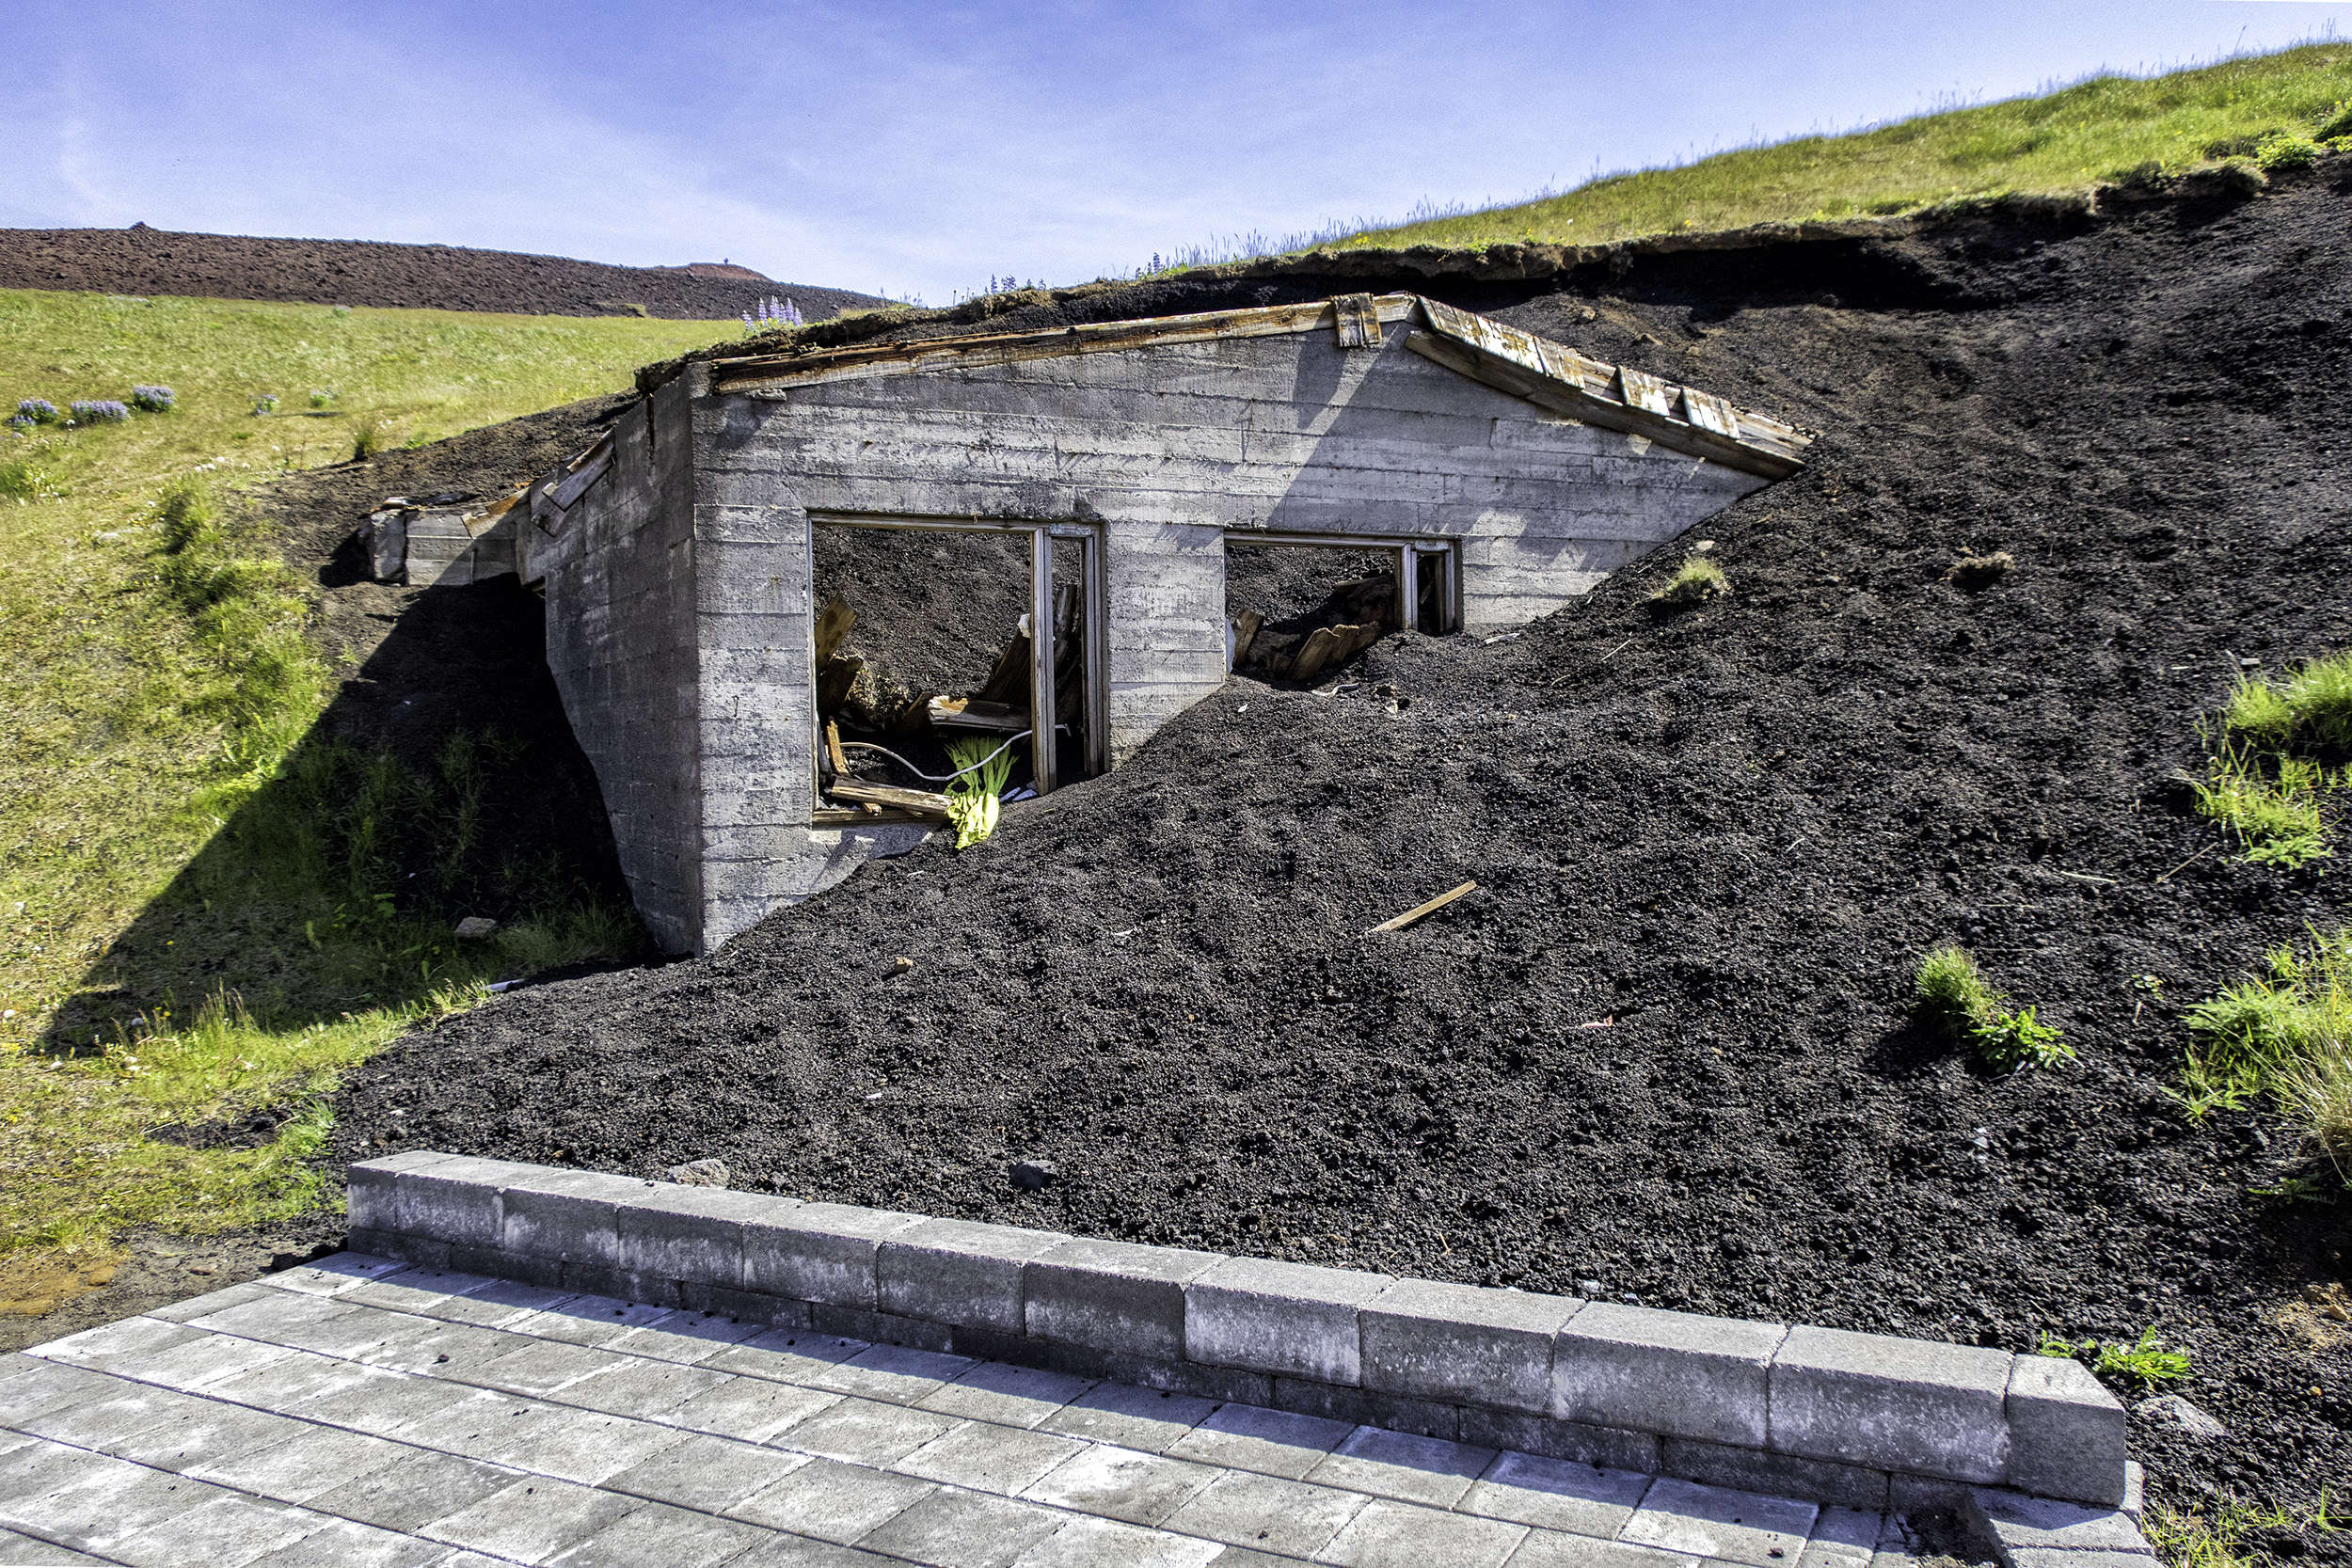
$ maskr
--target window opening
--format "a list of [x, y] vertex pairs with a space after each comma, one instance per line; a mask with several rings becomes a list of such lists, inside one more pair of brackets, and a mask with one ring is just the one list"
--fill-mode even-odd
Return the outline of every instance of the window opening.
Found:
[[[943, 818], [945, 791], [958, 769], [947, 750], [957, 740], [976, 738], [1010, 745], [1015, 766], [1004, 798], [1021, 800], [1099, 770], [1095, 737], [1102, 733], [1099, 668], [1087, 655], [1100, 634], [1086, 589], [1099, 572], [1098, 543], [1087, 526], [831, 517], [813, 519], [811, 565], [814, 603], [816, 826]], [[1039, 746], [1040, 716], [1043, 733], [1059, 739]]]
[[1341, 536], [1227, 535], [1228, 666], [1266, 679], [1313, 682], [1364, 650], [1381, 636], [1407, 626], [1426, 632], [1452, 626], [1453, 546], [1448, 542], [1403, 544]]

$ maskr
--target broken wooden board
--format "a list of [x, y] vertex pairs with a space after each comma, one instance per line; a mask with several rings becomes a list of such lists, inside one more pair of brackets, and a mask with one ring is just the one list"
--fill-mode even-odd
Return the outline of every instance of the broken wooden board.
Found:
[[1246, 610], [1232, 620], [1233, 649], [1229, 662], [1232, 667], [1238, 668], [1248, 659], [1252, 645], [1264, 620], [1263, 614], [1256, 610]]
[[1309, 636], [1293, 659], [1289, 677], [1299, 680], [1311, 680], [1329, 666], [1343, 662], [1379, 640], [1385, 628], [1377, 621], [1361, 624], [1319, 627]]
[[961, 699], [934, 696], [928, 701], [927, 713], [930, 725], [935, 729], [967, 730], [1008, 736], [1019, 735], [1030, 728], [1030, 721], [1026, 712], [1005, 704], [985, 702], [977, 699]]
[[1474, 880], [1470, 880], [1429, 901], [1374, 927], [1366, 934], [1375, 934], [1400, 930], [1476, 890], [1479, 884]]
[[932, 816], [898, 809], [869, 806], [818, 806], [812, 811], [809, 825], [813, 828], [844, 828], [892, 823], [921, 823], [931, 826], [937, 820]]
[[821, 667], [837, 653], [843, 641], [857, 620], [856, 612], [840, 596], [834, 596], [826, 603], [819, 614], [815, 629], [815, 655], [817, 663]]
[[864, 659], [852, 655], [837, 655], [819, 667], [817, 679], [818, 710], [820, 714], [837, 712], [846, 701], [851, 688], [865, 668]]
[[823, 727], [828, 755], [835, 778], [847, 777], [850, 773], [839, 737], [837, 723], [829, 720]]
[[859, 805], [868, 804], [903, 811], [928, 820], [945, 822], [947, 818], [948, 800], [945, 795], [869, 783], [850, 778], [836, 778], [828, 792], [834, 800]]
[[1021, 627], [1004, 648], [987, 680], [973, 700], [1025, 709], [1028, 704], [1031, 676], [1031, 641], [1025, 615]]

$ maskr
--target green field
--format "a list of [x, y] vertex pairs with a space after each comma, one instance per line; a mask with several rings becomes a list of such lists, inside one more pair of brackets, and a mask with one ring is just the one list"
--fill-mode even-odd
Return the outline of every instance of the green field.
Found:
[[[460, 954], [442, 923], [416, 920], [370, 890], [371, 866], [351, 850], [358, 823], [378, 836], [430, 815], [433, 790], [462, 797], [480, 769], [470, 751], [421, 780], [379, 758], [304, 740], [333, 682], [305, 632], [310, 588], [277, 562], [265, 523], [245, 499], [278, 473], [350, 460], [360, 430], [398, 447], [628, 388], [634, 368], [724, 335], [723, 324], [517, 316], [0, 291], [0, 414], [26, 400], [126, 399], [135, 382], [171, 386], [177, 406], [119, 422], [0, 437], [0, 1254], [32, 1245], [89, 1250], [140, 1223], [194, 1230], [256, 1222], [326, 1201], [306, 1159], [325, 1132], [318, 1091], [424, 1009], [464, 1004], [488, 976], [630, 943], [632, 924], [613, 911], [556, 907]], [[309, 1108], [260, 1148], [200, 1152], [144, 1136], [150, 1130], [269, 1103]], [[108, 984], [150, 1009], [119, 1037], [59, 1042], [46, 1032], [61, 1000]], [[135, 917], [172, 933], [132, 953], [116, 946]], [[281, 400], [277, 413], [252, 412], [264, 392]]]
[[1685, 230], [1715, 230], [1765, 223], [1895, 214], [2009, 195], [2078, 193], [2151, 166], [2173, 174], [2214, 160], [2251, 154], [2274, 132], [2344, 134], [2326, 123], [2352, 92], [2352, 45], [2320, 44], [2145, 79], [2104, 75], [2047, 95], [1920, 117], [1848, 136], [1814, 136], [1713, 156], [1683, 166], [1611, 176], [1549, 198], [1358, 232], [1332, 242], [1337, 248], [1425, 245], [1464, 247], [1512, 242], [1588, 245]]

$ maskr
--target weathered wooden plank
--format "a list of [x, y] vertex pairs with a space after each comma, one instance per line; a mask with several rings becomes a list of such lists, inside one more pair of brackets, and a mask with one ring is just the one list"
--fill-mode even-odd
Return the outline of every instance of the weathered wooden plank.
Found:
[[928, 820], [946, 822], [948, 802], [946, 795], [867, 783], [852, 779], [835, 778], [828, 792], [833, 799], [856, 804], [869, 804], [903, 811]]
[[1474, 880], [1470, 880], [1425, 903], [1372, 927], [1370, 934], [1392, 932], [1407, 927], [1474, 891], [1480, 885]]
[[[1295, 334], [1333, 323], [1337, 313], [1329, 302], [1319, 302], [1104, 324], [1088, 324], [1052, 331], [990, 335], [847, 348], [803, 355], [749, 356], [713, 361], [710, 370], [713, 390], [722, 393], [761, 388], [786, 388], [854, 375], [1012, 362], [1023, 359], [1125, 351], [1154, 344]], [[1411, 295], [1384, 296], [1371, 307], [1375, 334], [1377, 320], [1406, 320], [1413, 307]]]
[[836, 595], [826, 603], [818, 619], [814, 633], [816, 663], [820, 667], [833, 657], [857, 619], [856, 611], [842, 598]]

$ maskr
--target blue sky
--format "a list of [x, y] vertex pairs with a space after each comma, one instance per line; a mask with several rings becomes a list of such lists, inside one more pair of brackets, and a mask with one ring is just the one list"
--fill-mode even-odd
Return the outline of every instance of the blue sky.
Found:
[[1401, 216], [1418, 201], [1509, 200], [1607, 170], [2024, 92], [2106, 68], [2143, 71], [2352, 28], [2352, 6], [2297, 0], [1933, 0], [1416, 3], [897, 4], [416, 0], [288, 5], [119, 1], [16, 8], [0, 47], [0, 227], [154, 225], [164, 229], [456, 244], [643, 264], [730, 258], [779, 277], [944, 301], [999, 274], [1062, 283], [1129, 271], [1152, 254], [1252, 230], [1278, 236], [1351, 218]]

